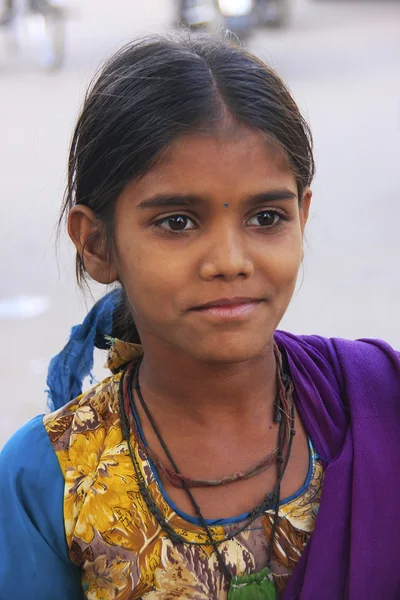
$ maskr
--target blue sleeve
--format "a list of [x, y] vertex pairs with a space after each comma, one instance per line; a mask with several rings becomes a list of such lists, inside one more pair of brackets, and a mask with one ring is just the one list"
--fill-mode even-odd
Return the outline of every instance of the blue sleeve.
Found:
[[24, 600], [30, 598], [36, 600], [81, 600], [83, 596], [80, 580], [80, 569], [70, 561], [64, 529], [63, 510], [64, 480], [58, 461], [42, 421], [42, 417], [36, 417], [20, 429], [9, 441], [0, 454], [0, 600]]

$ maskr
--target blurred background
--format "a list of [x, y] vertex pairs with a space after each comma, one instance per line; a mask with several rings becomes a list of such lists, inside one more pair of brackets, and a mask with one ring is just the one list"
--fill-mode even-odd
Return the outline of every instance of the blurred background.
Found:
[[[281, 327], [295, 332], [347, 337], [381, 337], [400, 349], [399, 301], [400, 297], [400, 2], [396, 0], [285, 0], [285, 7], [258, 5], [258, 27], [254, 18], [230, 23], [246, 41], [249, 48], [274, 66], [290, 86], [314, 133], [317, 170], [312, 214], [308, 229], [306, 255], [297, 293]], [[6, 10], [0, 30], [0, 321], [2, 343], [0, 349], [0, 447], [24, 421], [46, 409], [45, 381], [48, 361], [65, 343], [71, 326], [81, 320], [94, 299], [82, 295], [74, 281], [74, 252], [64, 235], [61, 240], [57, 259], [55, 230], [65, 182], [67, 150], [72, 130], [87, 84], [100, 63], [124, 42], [141, 33], [166, 31], [176, 20], [198, 22], [216, 18], [191, 0], [180, 4], [178, 0], [68, 0], [66, 5], [55, 4], [49, 13], [27, 15], [22, 0], [14, 0], [18, 18], [12, 22]], [[223, 26], [232, 16], [225, 0], [225, 15], [217, 15]], [[231, 0], [240, 13], [248, 0]], [[94, 289], [95, 298], [104, 290]]]

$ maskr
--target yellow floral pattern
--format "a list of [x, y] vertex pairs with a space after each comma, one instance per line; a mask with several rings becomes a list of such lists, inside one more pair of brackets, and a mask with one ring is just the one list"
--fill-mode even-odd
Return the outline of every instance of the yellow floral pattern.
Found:
[[[122, 434], [119, 420], [118, 397], [120, 375], [116, 373], [66, 406], [44, 418], [44, 423], [63, 472], [65, 481], [64, 514], [66, 535], [71, 560], [82, 568], [82, 589], [86, 600], [171, 600], [175, 598], [188, 598], [196, 600], [227, 600], [227, 585], [214, 553], [209, 546], [172, 542], [149, 510], [141, 494], [127, 446]], [[313, 530], [319, 503], [324, 473], [321, 463], [314, 454], [312, 475], [309, 485], [295, 498], [280, 506], [273, 570], [278, 592], [282, 592]], [[273, 514], [267, 511], [246, 530], [219, 546], [225, 562], [232, 573], [241, 575], [262, 570], [266, 564]], [[175, 530], [189, 542], [208, 542], [203, 528], [187, 521], [169, 506], [155, 477], [150, 463], [139, 448], [136, 440], [132, 436], [131, 443], [143, 476], [159, 509]], [[213, 536], [220, 540], [239, 527], [240, 523], [230, 523], [212, 528]], [[124, 344], [124, 359], [130, 358]], [[120, 360], [122, 354], [114, 349], [115, 356]], [[138, 348], [133, 350], [137, 357]]]

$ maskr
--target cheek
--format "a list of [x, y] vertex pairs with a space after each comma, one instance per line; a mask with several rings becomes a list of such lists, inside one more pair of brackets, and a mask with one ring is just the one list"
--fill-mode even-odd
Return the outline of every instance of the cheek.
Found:
[[299, 270], [303, 256], [302, 240], [296, 241], [292, 239], [288, 243], [274, 249], [274, 251], [265, 262], [265, 272], [276, 298], [282, 298], [282, 301], [289, 302], [295, 288]]
[[140, 228], [136, 222], [126, 217], [122, 204], [117, 208], [114, 231], [115, 247], [115, 259], [120, 281], [127, 295], [135, 321], [141, 323], [159, 322], [172, 312], [172, 303], [179, 289], [184, 288], [188, 277], [181, 260], [179, 264], [166, 256], [165, 249], [153, 239], [149, 243], [148, 235]]
[[168, 306], [178, 291], [182, 289], [187, 281], [187, 275], [182, 265], [166, 257], [164, 252], [157, 252], [154, 248], [143, 252], [143, 246], [139, 243], [125, 244], [123, 253], [119, 249], [118, 256], [119, 269], [121, 282], [127, 294], [134, 313], [137, 318], [138, 313], [159, 315], [168, 312]]

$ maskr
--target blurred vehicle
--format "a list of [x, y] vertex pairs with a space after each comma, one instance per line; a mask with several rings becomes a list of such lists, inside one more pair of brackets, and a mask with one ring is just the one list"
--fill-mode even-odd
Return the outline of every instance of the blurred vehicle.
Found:
[[248, 36], [257, 25], [256, 0], [218, 0], [216, 1], [218, 20], [218, 25], [233, 32], [240, 38], [244, 38]]
[[64, 62], [65, 56], [65, 0], [8, 0], [6, 10], [1, 21], [1, 33], [4, 33], [6, 53], [33, 55], [34, 59], [41, 67], [53, 70], [61, 68]]
[[293, 3], [293, 0], [256, 0], [256, 9], [259, 24], [264, 26], [281, 27], [285, 27], [289, 25]]
[[180, 0], [178, 22], [190, 28], [211, 27], [220, 27], [230, 30], [241, 38], [248, 36], [257, 26], [269, 26], [282, 27], [288, 25], [292, 0]]

